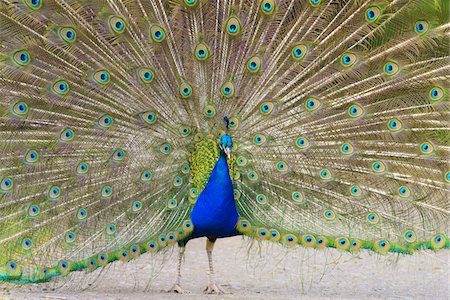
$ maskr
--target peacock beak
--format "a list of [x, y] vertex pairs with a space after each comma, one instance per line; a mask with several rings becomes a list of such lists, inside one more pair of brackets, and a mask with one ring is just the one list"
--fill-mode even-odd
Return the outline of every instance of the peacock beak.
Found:
[[231, 149], [230, 147], [225, 147], [225, 152], [227, 156], [228, 159], [230, 159]]

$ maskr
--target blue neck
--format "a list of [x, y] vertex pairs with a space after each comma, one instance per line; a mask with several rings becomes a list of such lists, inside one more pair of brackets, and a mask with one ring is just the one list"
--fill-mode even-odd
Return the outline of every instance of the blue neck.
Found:
[[235, 203], [233, 191], [233, 187], [225, 154], [222, 150], [220, 156], [211, 174], [205, 188], [199, 196], [195, 205], [191, 213], [191, 218], [194, 225], [194, 230], [191, 238], [205, 236], [211, 238], [217, 238], [237, 235], [235, 227], [238, 219], [238, 215]]

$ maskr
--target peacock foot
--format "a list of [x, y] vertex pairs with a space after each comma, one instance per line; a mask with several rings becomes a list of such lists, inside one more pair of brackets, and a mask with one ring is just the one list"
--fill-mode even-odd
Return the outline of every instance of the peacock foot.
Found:
[[167, 291], [170, 293], [187, 294], [191, 293], [190, 292], [184, 289], [178, 284], [174, 284], [172, 288], [169, 290]]
[[210, 283], [205, 287], [204, 292], [206, 294], [224, 294], [224, 291], [217, 285], [213, 283]]

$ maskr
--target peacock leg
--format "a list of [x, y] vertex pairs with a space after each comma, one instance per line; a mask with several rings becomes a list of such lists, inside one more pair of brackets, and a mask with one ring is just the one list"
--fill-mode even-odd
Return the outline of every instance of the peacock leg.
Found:
[[181, 275], [181, 267], [183, 259], [184, 259], [185, 245], [180, 245], [179, 243], [178, 263], [177, 268], [177, 276], [175, 284], [172, 287], [169, 291], [170, 292], [178, 293], [180, 294], [184, 294], [189, 293], [188, 291], [183, 289], [180, 285]]
[[204, 289], [204, 293], [211, 294], [222, 294], [224, 293], [222, 289], [218, 286], [215, 284], [212, 257], [212, 253], [216, 239], [212, 239], [208, 238], [207, 241], [206, 245], [206, 249], [208, 257], [209, 266], [208, 279], [208, 284], [206, 288]]

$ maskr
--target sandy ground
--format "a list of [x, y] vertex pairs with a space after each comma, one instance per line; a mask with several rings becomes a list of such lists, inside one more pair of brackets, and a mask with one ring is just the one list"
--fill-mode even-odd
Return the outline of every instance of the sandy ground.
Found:
[[207, 282], [206, 270], [208, 266], [204, 239], [197, 239], [189, 242], [183, 267], [182, 287], [190, 291], [186, 296], [164, 292], [172, 286], [176, 274], [177, 248], [173, 249], [164, 254], [155, 255], [145, 254], [133, 261], [126, 264], [119, 262], [113, 264], [107, 269], [90, 273], [80, 272], [73, 273], [68, 284], [35, 285], [18, 288], [0, 287], [0, 299], [75, 299], [79, 300], [100, 299], [286, 299], [450, 299], [449, 261], [450, 251], [446, 250], [437, 253], [423, 251], [412, 256], [382, 256], [364, 252], [356, 256], [330, 249], [319, 251], [298, 247], [291, 249], [268, 243], [254, 243], [249, 247], [249, 241], [239, 237], [217, 240], [213, 255], [217, 281], [227, 293], [223, 295], [204, 295], [202, 291]]

